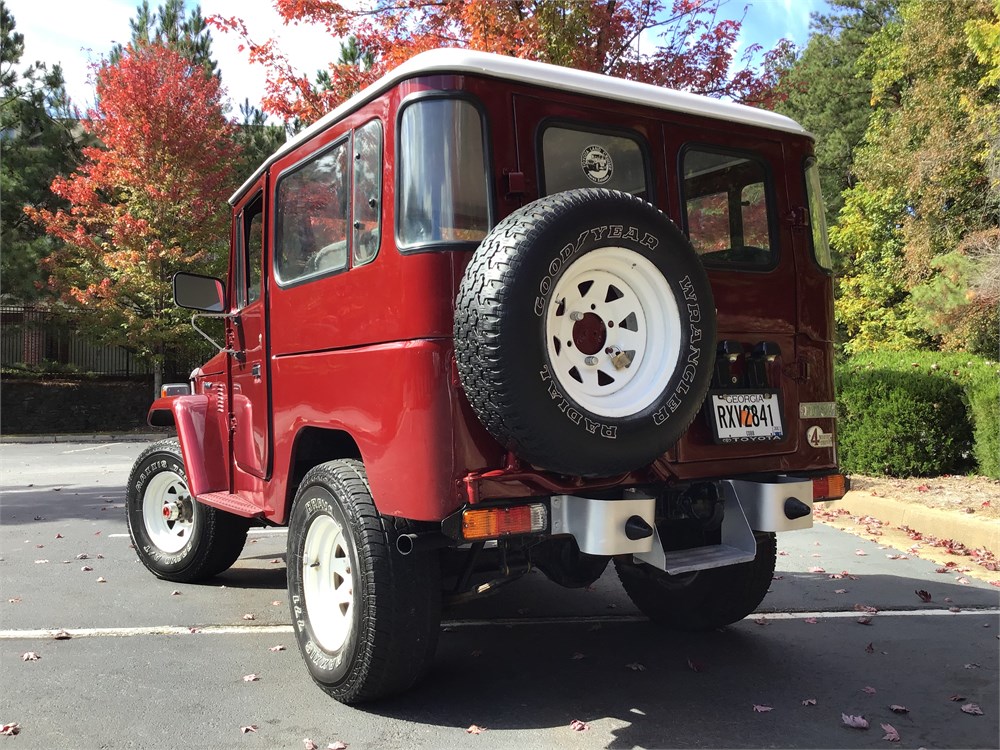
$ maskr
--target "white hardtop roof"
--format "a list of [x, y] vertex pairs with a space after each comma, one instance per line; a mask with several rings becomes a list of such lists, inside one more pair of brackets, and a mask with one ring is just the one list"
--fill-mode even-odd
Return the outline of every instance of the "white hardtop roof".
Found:
[[663, 109], [803, 135], [811, 137], [798, 123], [788, 117], [769, 111], [695, 94], [554, 65], [494, 54], [453, 48], [423, 52], [410, 59], [340, 105], [284, 144], [260, 166], [250, 178], [234, 193], [229, 202], [234, 205], [267, 167], [279, 158], [344, 116], [403, 80], [426, 74], [447, 73], [477, 74]]

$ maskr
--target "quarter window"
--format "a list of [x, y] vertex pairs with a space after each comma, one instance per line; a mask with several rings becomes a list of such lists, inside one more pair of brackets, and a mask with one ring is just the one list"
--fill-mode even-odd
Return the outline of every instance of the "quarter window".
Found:
[[357, 266], [371, 262], [379, 250], [380, 238], [382, 148], [382, 132], [380, 123], [376, 119], [354, 131], [353, 189], [353, 265]]
[[687, 232], [695, 249], [707, 263], [764, 267], [771, 266], [774, 258], [773, 230], [768, 196], [770, 192], [767, 171], [762, 162], [753, 156], [694, 149], [688, 149], [683, 156], [684, 194]]
[[823, 269], [830, 271], [833, 267], [833, 262], [827, 234], [825, 210], [822, 197], [819, 170], [815, 157], [811, 157], [807, 160], [805, 174], [813, 253], [817, 262]]
[[348, 247], [349, 141], [345, 140], [282, 178], [277, 189], [276, 267], [278, 280], [283, 283], [346, 269], [348, 265]]
[[462, 99], [441, 98], [417, 100], [405, 108], [400, 118], [399, 139], [400, 144], [398, 226], [399, 246], [411, 248], [433, 244], [483, 240], [489, 227], [488, 176], [482, 119], [474, 104]]
[[574, 128], [550, 126], [543, 132], [541, 144], [545, 195], [576, 188], [597, 187], [619, 190], [648, 198], [647, 170], [642, 149], [637, 139]]

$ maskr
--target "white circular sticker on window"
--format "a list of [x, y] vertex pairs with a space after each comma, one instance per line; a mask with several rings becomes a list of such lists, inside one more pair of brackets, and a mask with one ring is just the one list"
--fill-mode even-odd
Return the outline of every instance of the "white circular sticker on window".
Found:
[[604, 184], [611, 179], [613, 172], [613, 161], [608, 151], [599, 145], [591, 145], [584, 149], [581, 156], [581, 165], [584, 173], [589, 180], [598, 185]]

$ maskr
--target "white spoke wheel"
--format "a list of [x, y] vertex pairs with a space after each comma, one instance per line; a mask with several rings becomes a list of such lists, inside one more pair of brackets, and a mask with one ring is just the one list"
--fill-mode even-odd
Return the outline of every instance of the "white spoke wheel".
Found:
[[535, 467], [573, 476], [611, 476], [640, 469], [663, 455], [682, 437], [701, 409], [712, 375], [716, 346], [715, 307], [709, 280], [692, 245], [667, 216], [640, 198], [617, 191], [586, 189], [553, 194], [522, 207], [501, 221], [478, 247], [464, 273], [457, 300], [454, 333], [455, 358], [464, 393], [480, 421], [499, 443]]
[[293, 629], [302, 655], [315, 682], [335, 699], [350, 704], [378, 698], [406, 690], [418, 679], [433, 658], [440, 622], [440, 568], [436, 552], [416, 552], [404, 557], [395, 548], [397, 533], [408, 533], [403, 519], [382, 518], [377, 511], [362, 463], [345, 459], [327, 462], [311, 469], [300, 482], [289, 520], [288, 549], [288, 585]]
[[179, 474], [166, 469], [151, 479], [143, 498], [142, 516], [146, 531], [153, 544], [164, 553], [175, 553], [182, 549], [191, 539], [194, 525], [193, 516], [193, 502], [184, 479]]
[[604, 417], [627, 417], [641, 412], [655, 403], [666, 387], [678, 358], [681, 335], [680, 315], [676, 299], [667, 281], [652, 262], [637, 253], [622, 247], [603, 247], [588, 252], [566, 268], [551, 295], [545, 320], [545, 338], [553, 375], [567, 396], [589, 412]]
[[313, 631], [319, 645], [326, 651], [337, 651], [343, 647], [353, 627], [354, 609], [354, 575], [350, 545], [343, 528], [333, 516], [326, 515], [316, 518], [307, 531], [302, 558], [302, 578], [305, 601]]
[[176, 582], [195, 582], [210, 578], [228, 569], [238, 558], [245, 543], [250, 520], [203, 505], [191, 496], [180, 446], [175, 438], [155, 443], [142, 452], [132, 468], [126, 491], [126, 515], [132, 543], [141, 562], [158, 577]]

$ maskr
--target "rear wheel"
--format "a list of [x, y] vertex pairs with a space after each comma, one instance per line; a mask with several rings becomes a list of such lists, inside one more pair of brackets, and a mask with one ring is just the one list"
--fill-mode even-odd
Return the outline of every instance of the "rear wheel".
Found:
[[753, 561], [737, 565], [673, 575], [644, 563], [616, 560], [615, 564], [619, 577], [628, 596], [639, 609], [653, 621], [677, 630], [692, 631], [712, 630], [741, 620], [754, 611], [766, 595], [772, 579], [776, 562], [776, 536], [772, 533], [756, 532], [757, 554]]
[[142, 563], [159, 578], [179, 582], [195, 582], [209, 578], [226, 570], [237, 560], [245, 544], [250, 520], [199, 503], [189, 492], [180, 448], [176, 438], [155, 443], [140, 454], [131, 472], [126, 495], [127, 522], [132, 542]]
[[408, 689], [421, 676], [433, 658], [440, 624], [440, 568], [436, 553], [399, 554], [394, 546], [397, 534], [406, 533], [405, 522], [382, 517], [374, 506], [363, 465], [356, 460], [337, 460], [312, 468], [301, 483], [290, 518], [288, 542], [288, 583], [295, 635], [313, 680], [333, 698], [348, 704], [379, 698]]

